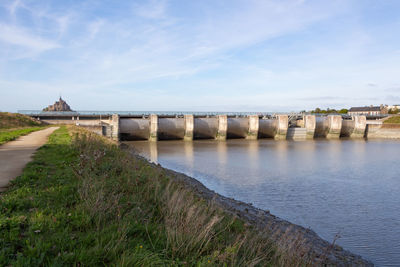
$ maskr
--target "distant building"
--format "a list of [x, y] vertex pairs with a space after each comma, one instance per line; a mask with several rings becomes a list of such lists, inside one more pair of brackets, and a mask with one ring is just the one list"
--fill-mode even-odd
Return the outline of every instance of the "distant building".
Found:
[[394, 104], [396, 105], [391, 105], [387, 106], [388, 111], [389, 110], [392, 109], [392, 110], [396, 109], [400, 110], [400, 104]]
[[386, 106], [380, 105], [382, 106], [374, 106], [356, 107], [351, 107], [348, 112], [349, 115], [377, 115], [386, 114], [388, 113], [388, 109], [387, 106]]
[[43, 111], [73, 111], [67, 103], [60, 97], [59, 101], [56, 101], [53, 105], [49, 105], [49, 106], [43, 109]]

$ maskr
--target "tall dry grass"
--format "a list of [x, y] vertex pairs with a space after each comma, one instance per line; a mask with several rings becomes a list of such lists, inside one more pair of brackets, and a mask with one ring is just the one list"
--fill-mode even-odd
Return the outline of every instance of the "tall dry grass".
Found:
[[[70, 129], [74, 136], [72, 145], [78, 150], [80, 159], [75, 168], [76, 177], [81, 180], [78, 192], [84, 206], [99, 230], [105, 227], [112, 221], [120, 223], [117, 242], [109, 246], [115, 249], [123, 243], [129, 241], [128, 230], [130, 222], [142, 225], [142, 232], [137, 233], [145, 238], [155, 252], [178, 264], [201, 265], [258, 266], [306, 266], [306, 254], [303, 259], [286, 253], [284, 246], [278, 246], [271, 241], [270, 226], [263, 230], [250, 226], [210, 202], [199, 197], [189, 189], [165, 174], [161, 168], [157, 168], [140, 158], [133, 156], [117, 147], [114, 143], [92, 133], [74, 127]], [[293, 239], [293, 246], [301, 247], [300, 240], [295, 240], [288, 231], [287, 235], [280, 233], [280, 237], [283, 245], [286, 238]], [[292, 251], [293, 247], [286, 250]]]

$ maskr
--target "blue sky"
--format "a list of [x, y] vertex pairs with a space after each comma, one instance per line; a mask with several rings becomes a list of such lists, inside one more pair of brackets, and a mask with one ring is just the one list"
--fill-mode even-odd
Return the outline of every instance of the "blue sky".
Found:
[[318, 107], [336, 108], [375, 104], [400, 104], [400, 1], [353, 0], [289, 0], [271, 1], [267, 0], [187, 1], [158, 0], [140, 1], [100, 1], [64, 0], [18, 1], [0, 0], [0, 110], [40, 109], [54, 102], [61, 93], [73, 109], [80, 110], [249, 111], [293, 111]]

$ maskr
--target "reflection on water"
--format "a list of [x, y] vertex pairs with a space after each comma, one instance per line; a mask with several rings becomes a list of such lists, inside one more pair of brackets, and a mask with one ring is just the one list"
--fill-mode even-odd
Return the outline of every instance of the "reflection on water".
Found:
[[180, 141], [144, 142], [127, 142], [151, 160], [164, 166], [187, 174], [194, 177], [211, 189], [223, 195], [254, 204], [258, 207], [270, 210], [272, 214], [312, 229], [327, 241], [332, 241], [337, 233], [342, 237], [336, 242], [346, 248], [371, 260], [378, 265], [400, 265], [400, 259], [400, 182], [399, 175], [400, 171], [399, 154], [400, 142], [394, 141], [337, 140], [329, 141], [324, 140], [295, 142], [291, 141], [257, 140], [229, 140], [225, 142], [206, 140], [189, 142]]

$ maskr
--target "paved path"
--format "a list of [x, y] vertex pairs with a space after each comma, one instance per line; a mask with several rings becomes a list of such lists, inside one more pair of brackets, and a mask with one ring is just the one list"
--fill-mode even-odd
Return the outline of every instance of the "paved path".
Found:
[[11, 180], [22, 174], [23, 169], [27, 163], [31, 161], [31, 158], [37, 149], [46, 143], [49, 135], [59, 127], [51, 127], [46, 129], [34, 132], [2, 145], [0, 145], [0, 192], [5, 191], [6, 188], [10, 180]]

